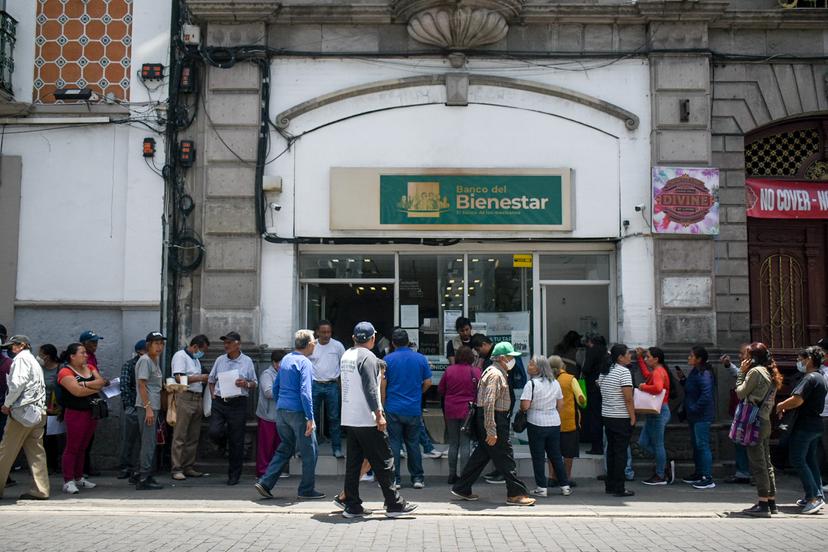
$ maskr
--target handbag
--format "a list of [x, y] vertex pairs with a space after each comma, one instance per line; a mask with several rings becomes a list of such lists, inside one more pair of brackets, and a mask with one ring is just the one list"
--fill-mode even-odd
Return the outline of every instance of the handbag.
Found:
[[759, 405], [755, 405], [747, 401], [747, 399], [743, 400], [737, 405], [729, 433], [729, 438], [735, 443], [744, 446], [755, 446], [759, 441], [759, 433], [761, 421], [758, 415], [761, 408], [770, 397], [774, 390], [774, 386], [772, 382], [764, 399]]
[[[515, 417], [513, 422], [512, 427], [515, 433], [519, 433], [524, 432], [526, 428], [528, 423], [528, 409], [526, 410], [519, 409]], [[531, 381], [531, 387], [530, 404], [533, 399], [534, 389], [534, 381]]]
[[96, 420], [104, 419], [108, 417], [109, 413], [108, 405], [105, 399], [98, 397], [94, 397], [89, 401], [92, 418]]
[[477, 411], [478, 407], [474, 402], [468, 402], [468, 411], [462, 423], [460, 430], [461, 432], [469, 437], [474, 439], [477, 437], [476, 422]]
[[662, 390], [659, 394], [656, 395], [642, 391], [635, 387], [634, 392], [634, 409], [637, 414], [660, 414], [666, 390]]
[[[577, 380], [578, 384], [585, 399], [584, 404], [582, 405], [578, 404], [580, 408], [586, 410], [588, 402], [587, 395], [587, 383], [586, 379], [582, 377]], [[577, 404], [577, 400], [576, 403]]]

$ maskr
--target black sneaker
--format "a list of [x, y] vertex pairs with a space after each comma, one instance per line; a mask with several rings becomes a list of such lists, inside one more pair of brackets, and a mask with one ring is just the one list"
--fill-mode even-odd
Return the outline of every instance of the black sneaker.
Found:
[[345, 509], [342, 513], [342, 516], [348, 519], [367, 517], [372, 515], [372, 511], [361, 507], [359, 507], [352, 510]]
[[724, 482], [728, 484], [750, 484], [750, 477], [743, 477], [735, 475], [731, 475], [724, 479]]
[[692, 485], [697, 483], [704, 478], [700, 475], [694, 472], [694, 473], [682, 479], [684, 483]]
[[711, 489], [716, 487], [715, 483], [711, 477], [706, 476], [701, 479], [692, 485], [695, 489]]
[[163, 486], [155, 481], [153, 478], [150, 477], [143, 480], [139, 480], [136, 485], [136, 490], [158, 490], [163, 488]]
[[642, 481], [643, 484], [652, 486], [667, 485], [668, 483], [667, 479], [662, 478], [655, 474], [649, 479]]
[[499, 473], [496, 474], [491, 477], [484, 477], [485, 482], [491, 484], [505, 484], [505, 480], [504, 476]]
[[771, 518], [771, 513], [767, 502], [759, 502], [752, 507], [742, 510], [741, 513], [748, 516], [752, 517]]
[[296, 496], [298, 499], [309, 500], [321, 499], [325, 498], [325, 494], [315, 490], [313, 490], [308, 493], [301, 495]]
[[346, 506], [340, 495], [338, 495], [334, 497], [333, 501], [332, 501], [337, 508], [344, 511], [346, 508]]
[[416, 504], [406, 502], [401, 505], [393, 507], [393, 509], [387, 509], [385, 513], [386, 517], [391, 518], [396, 518], [408, 515], [416, 509], [419, 506]]
[[274, 498], [271, 492], [271, 491], [264, 487], [261, 483], [257, 482], [254, 486], [254, 487], [260, 495], [264, 498]]
[[117, 477], [117, 479], [129, 479], [132, 475], [133, 471], [126, 469], [120, 471]]

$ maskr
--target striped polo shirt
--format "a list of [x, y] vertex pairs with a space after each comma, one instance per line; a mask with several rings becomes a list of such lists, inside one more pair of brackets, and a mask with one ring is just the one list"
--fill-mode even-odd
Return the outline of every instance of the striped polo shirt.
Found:
[[628, 418], [629, 414], [626, 405], [622, 388], [625, 387], [632, 387], [633, 383], [631, 374], [628, 368], [614, 363], [608, 374], [599, 376], [598, 383], [602, 398], [602, 416], [610, 418]]

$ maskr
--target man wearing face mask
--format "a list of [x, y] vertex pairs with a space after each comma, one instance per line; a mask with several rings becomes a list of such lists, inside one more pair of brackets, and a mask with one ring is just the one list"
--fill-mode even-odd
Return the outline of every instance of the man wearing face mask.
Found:
[[524, 483], [517, 477], [515, 460], [510, 438], [510, 419], [509, 415], [510, 399], [508, 380], [508, 372], [515, 367], [516, 359], [521, 353], [515, 351], [511, 343], [501, 342], [494, 346], [491, 352], [492, 365], [483, 373], [478, 387], [476, 424], [479, 444], [470, 457], [458, 481], [452, 488], [451, 493], [460, 499], [472, 501], [478, 500], [479, 496], [472, 493], [472, 486], [480, 476], [490, 460], [500, 474], [504, 477], [507, 489], [507, 504], [519, 506], [532, 506], [536, 501], [528, 496], [528, 490]]
[[177, 383], [183, 383], [182, 378], [186, 378], [188, 389], [176, 397], [176, 419], [171, 450], [171, 460], [172, 464], [171, 477], [176, 480], [184, 480], [188, 477], [201, 477], [206, 474], [194, 469], [203, 413], [202, 401], [203, 387], [208, 378], [208, 374], [203, 374], [200, 361], [209, 347], [209, 340], [205, 335], [201, 334], [192, 338], [188, 347], [178, 351], [173, 355], [171, 362], [171, 371]]

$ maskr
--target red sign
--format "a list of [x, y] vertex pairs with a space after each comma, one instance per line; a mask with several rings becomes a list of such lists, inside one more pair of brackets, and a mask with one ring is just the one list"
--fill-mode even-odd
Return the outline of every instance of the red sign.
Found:
[[790, 219], [828, 219], [828, 183], [768, 180], [760, 179], [746, 179], [746, 196], [747, 216], [755, 218]]
[[713, 196], [702, 181], [686, 174], [668, 180], [661, 191], [655, 195], [656, 208], [664, 212], [669, 220], [687, 226], [695, 224], [705, 219], [715, 201]]

